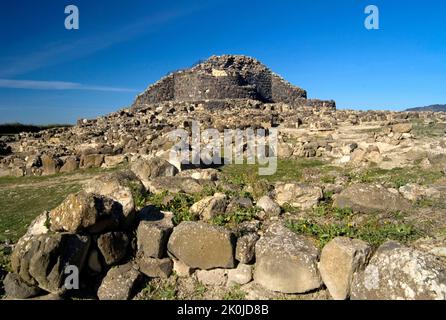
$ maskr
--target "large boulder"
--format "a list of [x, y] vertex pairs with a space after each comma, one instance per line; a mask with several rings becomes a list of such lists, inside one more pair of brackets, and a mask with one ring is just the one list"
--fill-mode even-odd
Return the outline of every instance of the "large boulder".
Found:
[[125, 256], [130, 242], [128, 236], [123, 232], [110, 232], [100, 235], [97, 241], [97, 245], [107, 265], [112, 265], [116, 264], [122, 260]]
[[382, 245], [377, 251], [364, 271], [356, 274], [353, 280], [351, 292], [351, 298], [358, 300], [446, 300], [446, 266], [434, 256], [402, 245], [393, 241], [389, 241]]
[[232, 269], [228, 270], [228, 284], [231, 285], [243, 285], [250, 282], [252, 279], [252, 271], [253, 267], [250, 265], [239, 263], [236, 269]]
[[429, 187], [420, 185], [413, 183], [409, 183], [399, 188], [399, 191], [403, 197], [409, 200], [414, 202], [423, 199], [441, 199], [443, 194], [442, 190], [437, 188], [434, 186]]
[[123, 218], [122, 205], [109, 198], [82, 191], [78, 193], [71, 194], [57, 207], [50, 212], [49, 217], [50, 227], [52, 231], [65, 231], [73, 233], [79, 233], [83, 231], [87, 231], [93, 233], [99, 233], [105, 230], [109, 230], [118, 227]]
[[198, 180], [191, 178], [186, 178], [180, 177], [174, 176], [176, 177], [161, 177], [155, 178], [151, 180], [145, 184], [148, 190], [152, 193], [158, 194], [167, 191], [171, 193], [185, 193], [190, 194], [199, 193], [203, 191], [205, 187], [215, 187], [215, 182], [208, 180]]
[[234, 245], [235, 241], [233, 233], [224, 228], [211, 225], [199, 222], [183, 222], [175, 228], [168, 242], [168, 249], [169, 253], [189, 266], [193, 268], [203, 269], [224, 268], [234, 268]]
[[322, 250], [319, 266], [320, 273], [323, 281], [334, 300], [343, 300], [349, 297], [351, 284], [355, 273], [364, 269], [371, 255], [371, 247], [366, 243], [364, 241], [342, 237], [338, 237], [329, 242]]
[[173, 268], [173, 261], [168, 258], [156, 259], [158, 258], [145, 257], [144, 255], [140, 255], [137, 261], [138, 267], [140, 272], [151, 278], [168, 278], [172, 274]]
[[100, 168], [104, 161], [104, 155], [102, 154], [85, 154], [81, 156], [80, 161], [80, 168], [84, 169], [95, 168]]
[[263, 196], [257, 201], [256, 206], [260, 208], [265, 212], [267, 216], [276, 216], [280, 215], [281, 211], [281, 210], [280, 206], [269, 197], [267, 196]]
[[65, 269], [66, 265], [72, 265], [77, 267], [81, 271], [84, 264], [90, 244], [90, 237], [80, 235], [64, 233], [54, 234], [47, 233], [27, 238], [21, 238], [15, 247], [11, 257], [12, 270], [25, 282], [29, 285], [33, 286], [37, 286], [49, 292], [56, 293], [64, 292]]
[[254, 208], [253, 207], [253, 202], [250, 198], [246, 197], [233, 197], [229, 202], [226, 209], [226, 214], [229, 214], [234, 213], [239, 210], [248, 209]]
[[313, 207], [317, 205], [319, 201], [323, 198], [323, 193], [321, 188], [317, 186], [313, 186], [300, 184], [296, 183], [277, 183], [275, 186], [275, 190], [276, 200], [279, 205], [289, 204], [290, 205], [297, 208], [308, 209]]
[[226, 284], [227, 280], [227, 271], [224, 269], [214, 269], [210, 270], [197, 270], [195, 274], [198, 281], [203, 284], [205, 285], [216, 286], [223, 286]]
[[69, 156], [64, 159], [63, 160], [63, 166], [61, 167], [59, 172], [64, 173], [69, 173], [77, 170], [78, 168], [79, 170], [79, 161], [77, 157], [75, 156]]
[[137, 240], [137, 247], [139, 252], [143, 253], [145, 257], [160, 258], [164, 257], [166, 253], [167, 242], [173, 229], [173, 221], [172, 223], [173, 213], [158, 211], [150, 206], [143, 209], [140, 215], [142, 220], [139, 224], [136, 232]]
[[340, 194], [336, 196], [333, 205], [334, 207], [343, 208], [350, 208], [354, 211], [369, 214], [385, 212], [390, 212], [405, 211], [409, 210], [411, 206], [410, 202], [403, 198], [396, 190], [392, 192], [380, 185], [356, 184], [350, 186], [343, 190]]
[[143, 183], [147, 186], [149, 180], [159, 177], [170, 177], [174, 176], [178, 173], [178, 169], [167, 161], [158, 157], [154, 157], [149, 159], [145, 159], [141, 158], [135, 161], [131, 165], [131, 170], [140, 178]]
[[413, 127], [414, 126], [410, 123], [399, 123], [394, 125], [393, 124], [392, 131], [396, 133], [401, 133], [401, 134], [405, 133], [409, 133], [412, 131]]
[[20, 241], [24, 241], [29, 240], [33, 237], [44, 234], [46, 234], [50, 231], [48, 227], [49, 227], [49, 212], [45, 211], [44, 212], [35, 218], [30, 224], [25, 234], [21, 237]]
[[275, 223], [269, 227], [265, 234], [256, 244], [256, 264], [254, 276], [255, 281], [267, 289], [278, 292], [287, 293], [304, 293], [319, 288], [322, 284], [317, 265], [319, 256], [319, 250], [312, 240], [303, 236], [298, 236], [280, 223]]
[[212, 196], [208, 196], [193, 204], [190, 209], [191, 213], [195, 214], [205, 221], [210, 220], [214, 217], [225, 213], [227, 206], [227, 198], [225, 194], [217, 193]]
[[142, 274], [138, 270], [137, 266], [132, 262], [127, 263], [127, 264], [114, 267], [109, 270], [107, 274], [102, 281], [97, 294], [100, 300], [127, 300], [131, 298], [134, 293], [135, 288], [138, 283], [142, 278]]
[[102, 165], [103, 168], [113, 168], [124, 163], [128, 160], [126, 155], [120, 154], [119, 155], [115, 155], [107, 156], [104, 157], [104, 162]]
[[61, 160], [55, 157], [48, 155], [45, 154], [41, 156], [42, 168], [43, 168], [42, 175], [50, 175], [58, 173], [62, 165], [62, 164]]
[[198, 180], [207, 180], [216, 181], [218, 180], [221, 173], [216, 169], [209, 168], [206, 168], [202, 169], [191, 169], [182, 171], [177, 174], [178, 177], [183, 177], [192, 178]]
[[13, 273], [9, 273], [3, 281], [3, 284], [6, 295], [8, 298], [21, 299], [27, 299], [39, 295], [41, 289], [35, 286], [32, 286], [23, 281], [17, 274]]
[[133, 172], [129, 170], [126, 170], [100, 176], [88, 182], [84, 187], [84, 191], [104, 196], [114, 200], [122, 205], [123, 213], [125, 219], [124, 223], [125, 227], [131, 226], [134, 221], [136, 201], [138, 197], [141, 197], [145, 192], [145, 187]]
[[235, 258], [241, 263], [245, 264], [249, 263], [254, 259], [255, 255], [255, 247], [257, 240], [258, 242], [259, 236], [255, 233], [249, 233], [244, 235], [243, 235], [237, 239], [236, 248]]

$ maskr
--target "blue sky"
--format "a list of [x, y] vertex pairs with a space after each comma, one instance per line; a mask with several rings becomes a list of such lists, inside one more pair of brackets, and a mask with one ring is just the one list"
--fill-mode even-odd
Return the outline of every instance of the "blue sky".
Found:
[[[18, 121], [28, 123], [73, 123], [79, 118], [91, 118], [111, 112], [131, 104], [137, 94], [170, 71], [186, 67], [213, 54], [243, 54], [255, 57], [294, 84], [306, 89], [311, 98], [334, 99], [340, 108], [400, 110], [409, 107], [446, 102], [446, 2], [439, 0], [375, 0], [304, 1], [294, 0], [231, 0], [165, 1], [137, 0], [127, 1], [107, 0], [1, 0], [0, 6], [0, 123]], [[364, 8], [371, 3], [380, 8], [380, 30], [368, 30], [364, 28]], [[76, 4], [80, 11], [80, 30], [69, 31], [64, 28], [65, 5]]]

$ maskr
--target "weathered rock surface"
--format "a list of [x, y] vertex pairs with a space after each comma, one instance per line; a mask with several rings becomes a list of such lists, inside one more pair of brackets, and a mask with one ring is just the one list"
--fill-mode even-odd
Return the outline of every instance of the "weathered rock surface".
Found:
[[337, 237], [331, 241], [323, 248], [320, 259], [319, 268], [322, 279], [334, 300], [343, 300], [349, 297], [351, 284], [355, 273], [364, 269], [371, 255], [371, 247], [366, 243], [360, 240], [341, 237]]
[[212, 196], [206, 197], [199, 201], [193, 204], [190, 209], [190, 212], [199, 216], [204, 221], [210, 220], [214, 217], [225, 213], [227, 206], [227, 198], [225, 194], [217, 193]]
[[255, 281], [270, 290], [286, 293], [302, 293], [319, 288], [322, 284], [317, 265], [319, 256], [319, 250], [315, 244], [310, 239], [303, 236], [298, 236], [281, 224], [277, 223], [272, 225], [256, 244], [256, 266], [254, 276]]
[[215, 182], [208, 180], [198, 180], [190, 178], [183, 178], [174, 176], [176, 177], [161, 177], [153, 179], [148, 183], [148, 190], [153, 193], [157, 194], [162, 192], [167, 191], [171, 193], [185, 193], [190, 194], [199, 193], [203, 191], [205, 187], [215, 187]]
[[228, 270], [227, 274], [228, 278], [227, 284], [230, 285], [243, 285], [248, 283], [253, 280], [251, 279], [253, 278], [252, 271], [252, 266], [250, 265], [240, 263], [237, 267], [236, 269], [232, 269]]
[[76, 156], [68, 156], [65, 160], [63, 165], [60, 169], [59, 172], [62, 173], [68, 173], [76, 171], [78, 168], [79, 170], [79, 161]]
[[410, 133], [412, 131], [413, 127], [414, 126], [410, 123], [398, 123], [400, 124], [395, 124], [392, 128], [393, 132], [398, 133], [402, 133], [402, 134], [406, 133]]
[[312, 186], [299, 184], [295, 183], [277, 183], [275, 187], [276, 200], [278, 204], [282, 206], [286, 203], [292, 206], [297, 208], [308, 209], [313, 207], [318, 204], [319, 200], [323, 199], [323, 193], [321, 188], [316, 186]]
[[424, 199], [440, 199], [441, 197], [442, 191], [434, 187], [428, 187], [420, 185], [413, 183], [409, 183], [399, 188], [399, 191], [403, 197], [411, 201], [415, 202]]
[[86, 169], [91, 168], [100, 168], [104, 161], [104, 155], [100, 154], [91, 154], [85, 155], [85, 154], [81, 156], [80, 163], [80, 168]]
[[107, 265], [112, 265], [116, 264], [122, 260], [125, 256], [130, 242], [128, 236], [123, 232], [109, 232], [99, 236], [97, 243], [99, 249]]
[[123, 225], [126, 227], [130, 227], [134, 221], [135, 211], [135, 198], [145, 193], [145, 189], [143, 185], [133, 172], [127, 170], [121, 171], [103, 175], [96, 178], [87, 183], [84, 187], [84, 192], [91, 193], [107, 197], [121, 204], [123, 213]]
[[168, 242], [168, 251], [176, 258], [182, 261], [191, 267], [206, 270], [216, 268], [234, 268], [234, 246], [235, 242], [234, 235], [225, 228], [213, 226], [205, 223], [195, 222], [183, 222], [175, 228]]
[[339, 208], [350, 208], [356, 212], [369, 213], [390, 212], [405, 211], [410, 209], [411, 204], [397, 192], [392, 192], [380, 185], [355, 184], [350, 186], [342, 191], [335, 199], [333, 205]]
[[267, 196], [263, 196], [257, 201], [256, 206], [262, 209], [263, 209], [267, 216], [276, 216], [280, 215], [281, 211], [281, 210], [280, 206], [269, 197]]
[[139, 252], [143, 253], [145, 257], [160, 258], [165, 256], [166, 252], [167, 242], [172, 231], [173, 230], [172, 213], [166, 212], [157, 212], [153, 207], [147, 207], [142, 210], [141, 216], [143, 220], [140, 222], [136, 232], [137, 236], [137, 247]]
[[140, 271], [147, 276], [153, 278], [168, 278], [172, 274], [173, 266], [173, 261], [168, 258], [159, 259], [148, 257], [142, 256], [138, 258], [137, 264]]
[[58, 159], [45, 154], [41, 158], [43, 170], [42, 173], [44, 175], [50, 175], [55, 174], [59, 172], [61, 166], [61, 162]]
[[134, 289], [137, 284], [141, 279], [142, 274], [138, 271], [136, 266], [131, 262], [129, 263], [111, 268], [103, 280], [99, 288], [98, 293], [98, 298], [101, 300], [127, 300], [131, 298], [134, 293]]
[[215, 269], [211, 270], [197, 270], [195, 274], [197, 278], [198, 281], [205, 285], [218, 286], [223, 286], [226, 284], [227, 280], [227, 273], [225, 269]]
[[258, 242], [259, 237], [257, 234], [253, 233], [249, 233], [247, 234], [242, 236], [237, 239], [235, 257], [240, 263], [245, 264], [250, 263], [254, 259], [255, 253], [255, 247], [257, 240]]
[[434, 299], [439, 300], [446, 300], [446, 266], [433, 256], [411, 248], [405, 247], [395, 242], [390, 241], [381, 246], [372, 258], [364, 271], [355, 275], [352, 285], [351, 298], [356, 299], [381, 300], [430, 300]]
[[233, 197], [229, 202], [226, 209], [226, 213], [228, 214], [233, 213], [238, 210], [241, 209], [249, 209], [253, 207], [253, 203], [251, 199], [246, 197]]
[[9, 273], [3, 281], [3, 284], [6, 295], [9, 298], [21, 299], [25, 299], [33, 297], [39, 295], [41, 289], [35, 286], [30, 286], [20, 278], [17, 274], [13, 273]]
[[73, 233], [84, 231], [94, 232], [98, 233], [105, 230], [118, 227], [123, 215], [122, 210], [122, 206], [118, 203], [109, 198], [81, 191], [75, 194], [71, 194], [56, 208], [49, 213], [50, 225], [51, 230], [56, 231], [65, 231]]
[[180, 277], [186, 277], [191, 276], [194, 270], [182, 261], [175, 259], [173, 259], [173, 271]]
[[149, 159], [139, 159], [131, 164], [131, 169], [146, 186], [151, 179], [159, 177], [170, 177], [174, 176], [178, 173], [178, 169], [167, 161], [157, 157]]
[[24, 238], [20, 240], [15, 247], [11, 257], [12, 270], [24, 281], [30, 285], [37, 286], [49, 292], [56, 293], [63, 292], [64, 280], [66, 276], [64, 272], [65, 265], [73, 265], [82, 270], [90, 244], [90, 237], [64, 233], [56, 234], [44, 234], [32, 237], [28, 239]]
[[218, 180], [219, 176], [221, 176], [221, 174], [218, 170], [210, 168], [206, 168], [208, 169], [194, 169], [186, 170], [182, 171], [177, 174], [178, 177], [183, 177], [190, 178], [198, 180], [209, 180], [214, 181]]

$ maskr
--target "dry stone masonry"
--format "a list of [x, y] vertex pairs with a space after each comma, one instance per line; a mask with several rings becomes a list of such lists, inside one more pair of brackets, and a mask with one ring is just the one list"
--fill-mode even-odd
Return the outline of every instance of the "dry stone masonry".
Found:
[[[178, 291], [185, 292], [198, 283], [213, 291], [241, 289], [248, 299], [278, 298], [371, 299], [446, 299], [446, 240], [438, 236], [397, 242], [386, 239], [406, 231], [403, 224], [398, 230], [384, 229], [385, 234], [374, 235], [374, 223], [389, 226], [388, 222], [401, 215], [424, 226], [424, 217], [434, 217], [436, 225], [446, 227], [444, 204], [446, 188], [446, 139], [442, 127], [446, 122], [446, 113], [336, 110], [335, 101], [308, 100], [306, 91], [288, 83], [255, 59], [243, 56], [214, 56], [192, 68], [170, 74], [139, 95], [130, 107], [96, 119], [81, 119], [73, 128], [60, 128], [0, 138], [0, 176], [35, 176], [61, 174], [92, 168], [115, 169], [87, 180], [80, 191], [69, 195], [61, 203], [40, 215], [30, 224], [26, 233], [13, 247], [11, 258], [12, 269], [2, 283], [9, 299], [91, 297], [104, 300], [138, 299], [144, 296], [143, 285], [175, 281]], [[221, 169], [202, 165], [188, 166], [169, 162], [169, 153], [173, 143], [167, 135], [176, 128], [191, 130], [193, 120], [204, 128], [231, 129], [278, 127], [278, 161], [302, 161], [278, 181], [273, 179], [238, 183], [225, 177]], [[70, 290], [65, 286], [67, 264], [80, 271], [80, 290]], [[317, 223], [325, 219], [334, 224], [336, 229], [324, 229]], [[390, 174], [387, 180], [376, 182], [374, 174]], [[400, 170], [412, 170], [413, 177], [401, 177]], [[357, 232], [368, 220], [373, 221], [363, 233]], [[418, 176], [414, 170], [426, 170], [426, 176]], [[318, 163], [328, 164], [318, 172]], [[305, 221], [301, 224], [290, 225], [290, 221]]]

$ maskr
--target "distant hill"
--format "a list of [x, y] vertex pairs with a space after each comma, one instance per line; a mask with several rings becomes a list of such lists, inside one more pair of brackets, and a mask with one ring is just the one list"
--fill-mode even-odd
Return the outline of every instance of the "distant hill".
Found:
[[39, 125], [32, 125], [17, 123], [10, 123], [8, 124], [0, 124], [0, 135], [4, 135], [17, 134], [23, 132], [38, 132], [44, 130], [53, 128], [66, 127], [70, 127], [73, 125], [65, 124], [61, 124]]
[[437, 105], [432, 105], [423, 107], [419, 107], [406, 109], [406, 111], [425, 111], [442, 112], [446, 112], [446, 104], [441, 105], [439, 104], [435, 104]]

